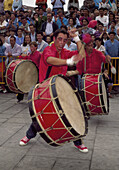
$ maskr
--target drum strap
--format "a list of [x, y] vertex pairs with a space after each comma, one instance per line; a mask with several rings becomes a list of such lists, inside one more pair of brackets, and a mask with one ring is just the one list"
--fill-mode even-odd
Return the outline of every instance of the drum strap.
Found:
[[52, 67], [53, 66], [49, 66], [47, 70], [47, 71], [46, 75], [45, 80], [49, 77]]

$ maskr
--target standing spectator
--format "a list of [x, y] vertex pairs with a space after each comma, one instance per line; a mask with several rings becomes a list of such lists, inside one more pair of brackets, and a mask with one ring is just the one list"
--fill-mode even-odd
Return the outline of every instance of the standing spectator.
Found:
[[68, 7], [73, 6], [79, 8], [79, 1], [77, 0], [69, 0], [68, 5]]
[[[10, 43], [8, 47], [6, 48], [5, 52], [5, 56], [9, 57], [7, 58], [12, 57], [12, 59], [16, 59], [16, 57], [18, 57], [21, 53], [22, 50], [20, 45], [16, 44], [16, 38], [13, 36], [11, 36], [10, 39]], [[10, 60], [11, 60], [11, 59], [10, 58]]]
[[59, 28], [63, 25], [66, 25], [67, 27], [68, 22], [69, 21], [65, 18], [63, 10], [59, 9], [61, 10], [58, 10], [58, 18], [56, 20], [56, 24], [57, 24]]
[[0, 11], [1, 13], [4, 12], [4, 0], [0, 0]]
[[4, 0], [4, 11], [12, 11], [12, 8], [13, 0]]
[[111, 56], [112, 57], [118, 57], [119, 55], [119, 40], [118, 42], [115, 38], [115, 34], [116, 36], [115, 32], [111, 32], [110, 31], [109, 36], [110, 39], [106, 41], [104, 45], [106, 50], [106, 54]]
[[0, 33], [5, 33], [6, 32], [7, 24], [8, 24], [6, 20], [5, 19], [5, 14], [4, 13], [0, 13]]
[[105, 8], [110, 9], [111, 7], [108, 2], [110, 1], [108, 0], [101, 0], [103, 1], [99, 3], [99, 8]]
[[101, 24], [102, 22], [104, 26], [107, 27], [109, 22], [108, 17], [109, 16], [105, 16], [104, 13], [104, 8], [101, 7], [99, 10], [99, 13], [100, 15], [96, 17], [96, 20], [101, 22]]
[[36, 41], [36, 35], [35, 26], [32, 24], [29, 25], [30, 30], [31, 42]]
[[42, 7], [43, 10], [46, 11], [47, 5], [47, 0], [36, 0], [36, 5], [38, 5], [38, 7]]
[[30, 48], [31, 38], [29, 34], [26, 34], [24, 38], [24, 41], [22, 45], [21, 46], [22, 49], [21, 56], [26, 56], [30, 54], [31, 52]]
[[46, 40], [46, 36], [49, 35], [53, 41], [53, 33], [58, 29], [58, 25], [54, 22], [52, 22], [52, 13], [48, 13], [47, 16], [47, 21], [42, 24], [42, 29], [41, 30], [43, 33], [43, 39]]
[[65, 3], [65, 0], [51, 0], [51, 4], [53, 5], [53, 10], [55, 13], [56, 16], [58, 11], [60, 9], [64, 11], [64, 8], [63, 7]]
[[43, 34], [41, 30], [40, 32], [38, 32], [36, 37], [38, 46], [37, 50], [40, 52], [43, 52], [44, 50], [48, 45], [48, 43], [46, 43], [43, 39]]
[[117, 14], [117, 7], [115, 2], [113, 1], [115, 0], [110, 0], [111, 4], [112, 8], [111, 6], [111, 11], [115, 14]]
[[12, 9], [13, 11], [17, 11], [21, 9], [22, 7], [22, 0], [13, 0]]
[[[4, 71], [5, 71], [5, 58], [3, 58], [3, 61], [1, 57], [0, 57], [0, 82], [2, 80], [2, 76]], [[6, 56], [5, 55], [5, 51], [6, 47], [4, 46], [2, 41], [0, 37], [0, 56]], [[4, 86], [5, 85], [1, 85], [0, 87], [0, 91], [4, 91], [2, 92], [5, 93], [7, 92]], [[3, 63], [2, 64], [2, 62], [3, 62]]]
[[16, 39], [16, 43], [21, 46], [22, 43], [23, 45], [24, 39], [23, 33], [21, 28], [18, 28], [17, 33]]

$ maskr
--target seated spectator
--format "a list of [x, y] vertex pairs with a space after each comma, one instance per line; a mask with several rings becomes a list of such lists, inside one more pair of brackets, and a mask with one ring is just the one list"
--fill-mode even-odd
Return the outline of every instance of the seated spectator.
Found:
[[99, 16], [96, 17], [96, 20], [101, 22], [101, 24], [102, 22], [104, 26], [107, 27], [109, 22], [108, 17], [109, 16], [105, 16], [104, 13], [104, 8], [100, 8], [99, 11]]
[[99, 11], [100, 10], [96, 9], [95, 8], [94, 13], [95, 19], [98, 15], [99, 17]]
[[93, 12], [95, 8], [95, 4], [94, 0], [84, 0], [83, 5], [83, 7], [89, 9], [90, 12]]
[[24, 39], [23, 33], [21, 28], [18, 28], [17, 33], [16, 39], [16, 43], [21, 46], [22, 43], [23, 45]]
[[99, 22], [98, 22], [97, 26], [98, 24], [97, 29], [95, 33], [95, 37], [97, 38], [100, 37], [100, 36], [103, 32], [104, 27], [103, 23]]
[[24, 41], [22, 45], [21, 44], [22, 53], [21, 51], [21, 56], [26, 56], [30, 54], [31, 52], [30, 48], [31, 38], [29, 34], [26, 34], [24, 38]]
[[[5, 56], [7, 56], [9, 61], [13, 60], [11, 59], [16, 59], [16, 56], [17, 58], [20, 54], [21, 56], [21, 50], [22, 52], [21, 46], [16, 43], [16, 38], [13, 36], [11, 36], [10, 39], [10, 43], [6, 49], [5, 52]], [[13, 58], [8, 58], [11, 57]]]
[[115, 20], [115, 15], [111, 12], [109, 12], [109, 19], [108, 28], [110, 26], [111, 22]]
[[95, 49], [97, 49], [99, 51], [103, 52], [105, 55], [105, 48], [102, 44], [101, 46], [102, 42], [101, 38], [96, 38], [95, 41], [96, 46]]
[[17, 11], [21, 9], [22, 7], [22, 0], [13, 0], [12, 9], [13, 11]]
[[9, 44], [5, 41], [6, 36], [4, 35], [6, 34], [0, 34], [0, 37], [5, 48], [7, 48]]
[[109, 41], [109, 36], [107, 32], [105, 32], [101, 34], [100, 37], [102, 41], [102, 45], [104, 45], [104, 44], [108, 39]]
[[18, 15], [17, 24], [17, 25], [19, 28], [22, 24], [22, 15]]
[[89, 28], [88, 25], [89, 23], [87, 18], [84, 18], [82, 21], [82, 26], [83, 30], [82, 28], [82, 34], [87, 34], [85, 33], [91, 34], [95, 34], [96, 30], [92, 29], [94, 28]]
[[11, 28], [9, 31], [8, 44], [10, 44], [10, 37], [13, 36], [16, 38], [16, 30]]
[[79, 20], [81, 23], [82, 26], [82, 22], [84, 18], [88, 20], [89, 23], [92, 19], [89, 17], [89, 9], [88, 8], [84, 8], [83, 10], [83, 14], [84, 16], [79, 18]]
[[50, 36], [46, 36], [46, 41], [48, 44], [49, 46], [52, 41]]
[[11, 12], [9, 11], [5, 11], [5, 18], [6, 22], [10, 22], [9, 21], [11, 17]]
[[70, 30], [74, 28], [76, 28], [76, 22], [75, 21], [71, 16], [68, 20], [68, 25], [67, 26], [68, 30]]
[[74, 27], [80, 26], [81, 25], [79, 19], [78, 19], [75, 11], [71, 13], [70, 17], [72, 17], [75, 23], [76, 23]]
[[65, 17], [63, 12], [64, 11], [60, 9], [58, 12], [58, 17], [56, 21], [56, 23], [60, 29], [62, 25], [66, 25], [67, 27], [68, 21]]
[[40, 32], [38, 32], [36, 37], [38, 46], [37, 49], [39, 52], [43, 52], [44, 50], [48, 45], [48, 43], [46, 43], [43, 39], [43, 34], [41, 30]]
[[116, 39], [119, 41], [119, 26], [117, 29], [117, 34], [115, 38]]
[[29, 24], [27, 22], [27, 18], [26, 17], [22, 17], [22, 25], [18, 28], [21, 28], [23, 32], [24, 35], [29, 33], [30, 31]]
[[17, 27], [17, 18], [15, 14], [16, 13], [11, 13], [11, 16], [9, 21], [8, 22], [7, 29], [15, 29], [16, 31]]
[[68, 7], [68, 13], [64, 16], [68, 19], [71, 15], [71, 13], [75, 11], [75, 9], [73, 5], [72, 5]]
[[58, 29], [58, 25], [54, 22], [52, 22], [52, 13], [48, 13], [47, 16], [47, 21], [42, 24], [42, 29], [41, 30], [43, 33], [43, 39], [46, 40], [46, 36], [49, 35], [53, 41], [53, 33]]
[[67, 43], [65, 44], [64, 48], [71, 51], [76, 51], [77, 50], [77, 46], [76, 43], [71, 42], [71, 37], [68, 37]]
[[115, 15], [116, 27], [115, 25], [116, 30], [119, 26], [119, 15]]
[[5, 19], [5, 14], [4, 13], [0, 13], [0, 33], [5, 33], [6, 31], [7, 25], [8, 23]]
[[115, 38], [115, 34], [116, 36], [115, 32], [111, 32], [110, 31], [109, 36], [110, 39], [106, 41], [104, 45], [106, 50], [106, 54], [111, 56], [112, 57], [118, 57], [119, 55], [119, 40], [118, 42]]
[[12, 8], [13, 0], [4, 0], [4, 11], [12, 11]]
[[29, 25], [30, 30], [31, 42], [36, 41], [36, 35], [35, 26], [32, 24]]
[[101, 0], [103, 1], [99, 3], [99, 8], [105, 8], [110, 9], [111, 7], [108, 2], [110, 0]]

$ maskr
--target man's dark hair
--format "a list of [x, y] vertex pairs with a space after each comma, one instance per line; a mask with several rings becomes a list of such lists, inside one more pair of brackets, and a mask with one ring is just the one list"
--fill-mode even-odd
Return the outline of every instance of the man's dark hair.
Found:
[[108, 33], [109, 36], [111, 34], [116, 35], [116, 33], [111, 31], [111, 32]]
[[66, 25], [63, 25], [59, 28], [61, 29], [65, 29], [67, 31], [68, 30]]
[[76, 8], [72, 5], [68, 7], [68, 9], [69, 11], [72, 7], [74, 11], [75, 9]]
[[13, 38], [14, 38], [15, 42], [16, 41], [16, 37], [15, 36], [11, 36], [10, 39]]
[[43, 32], [42, 31], [38, 31], [36, 35], [36, 37], [39, 33], [40, 34], [43, 36]]
[[101, 38], [97, 37], [99, 38], [95, 38], [95, 42], [97, 40], [101, 42], [102, 41]]
[[59, 34], [60, 33], [68, 35], [66, 36], [69, 37], [69, 33], [62, 29], [59, 29], [55, 31], [53, 36], [54, 36], [56, 39]]

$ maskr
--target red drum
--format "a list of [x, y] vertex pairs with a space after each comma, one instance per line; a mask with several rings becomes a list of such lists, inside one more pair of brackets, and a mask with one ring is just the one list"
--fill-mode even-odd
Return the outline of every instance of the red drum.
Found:
[[53, 146], [58, 146], [64, 144], [64, 143], [77, 140], [87, 134], [87, 119], [85, 115], [81, 100], [81, 99], [78, 92], [70, 81], [70, 80], [65, 77], [61, 75], [56, 75], [46, 80], [41, 84], [37, 84], [34, 89], [30, 92], [28, 97], [29, 101], [29, 108], [31, 117], [33, 122], [37, 129], [37, 130], [43, 138], [47, 143]]
[[6, 74], [5, 77], [8, 88], [12, 91], [16, 93], [28, 93], [34, 85], [36, 85], [38, 81], [38, 70], [36, 66], [32, 61], [28, 60], [21, 60], [17, 59], [19, 60], [12, 60], [9, 64], [6, 70]]
[[82, 83], [81, 91], [84, 93], [82, 94], [84, 103], [86, 109], [86, 113], [92, 116], [93, 115], [99, 115], [108, 114], [109, 112], [109, 101], [107, 96], [107, 92], [104, 81], [102, 74], [84, 74], [83, 78], [82, 76], [82, 80], [81, 85]]

